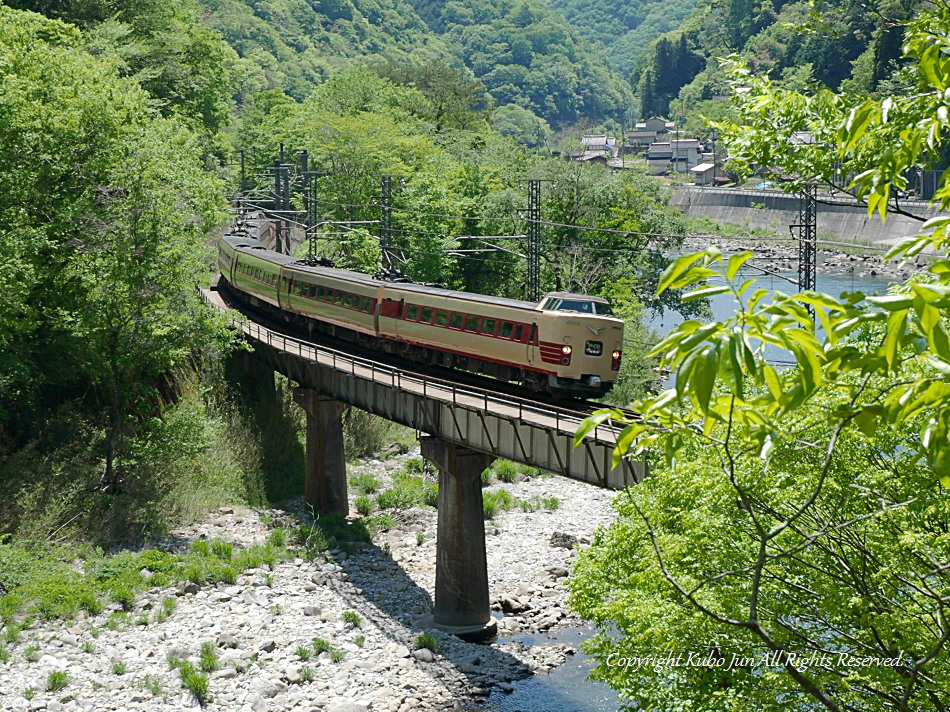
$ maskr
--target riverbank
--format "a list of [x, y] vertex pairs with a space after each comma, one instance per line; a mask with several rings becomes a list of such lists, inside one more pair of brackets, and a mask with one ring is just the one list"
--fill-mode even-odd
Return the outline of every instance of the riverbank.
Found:
[[[431, 626], [435, 571], [436, 511], [417, 507], [397, 512], [398, 525], [375, 535], [372, 541], [332, 550], [312, 561], [302, 556], [244, 572], [231, 584], [204, 587], [193, 584], [155, 588], [137, 597], [131, 610], [120, 617], [117, 605], [97, 616], [79, 617], [65, 625], [49, 623], [26, 629], [8, 646], [9, 658], [0, 664], [0, 708], [7, 710], [157, 711], [198, 708], [196, 695], [182, 688], [181, 659], [198, 668], [212, 657], [205, 710], [320, 710], [324, 712], [404, 712], [479, 709], [490, 692], [510, 693], [514, 681], [549, 671], [575, 652], [571, 645], [513, 645], [510, 634], [547, 631], [578, 622], [566, 608], [565, 583], [577, 545], [585, 546], [597, 526], [611, 520], [610, 493], [562, 478], [544, 476], [491, 486], [491, 491], [505, 490], [512, 501], [531, 503], [498, 513], [486, 525], [490, 595], [500, 620], [498, 641], [491, 645], [468, 644]], [[196, 525], [180, 528], [161, 544], [178, 551], [198, 540], [222, 540], [243, 548], [266, 540], [277, 525], [290, 524], [295, 515], [286, 511], [246, 511], [224, 508]], [[362, 462], [349, 466], [349, 476], [372, 475], [385, 487], [417, 452]], [[420, 634], [429, 633], [437, 642], [437, 654], [416, 644]], [[61, 689], [49, 690], [52, 672], [65, 682]], [[357, 492], [350, 491], [355, 514]], [[171, 609], [164, 618], [154, 612]]]

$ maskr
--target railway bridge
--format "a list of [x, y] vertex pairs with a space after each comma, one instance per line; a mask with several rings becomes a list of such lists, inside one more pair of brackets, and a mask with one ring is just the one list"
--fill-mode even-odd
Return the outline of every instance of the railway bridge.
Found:
[[[480, 474], [498, 456], [604, 488], [619, 489], [639, 481], [645, 474], [645, 463], [624, 460], [614, 469], [611, 456], [619, 431], [609, 424], [596, 428], [577, 449], [573, 447], [574, 432], [590, 411], [566, 409], [435, 378], [298, 340], [249, 320], [233, 320], [253, 349], [251, 365], [267, 378], [275, 370], [299, 384], [293, 397], [306, 413], [305, 500], [316, 511], [349, 514], [341, 416], [347, 404], [428, 434], [421, 441], [422, 456], [439, 471], [436, 579], [434, 621], [441, 628], [469, 639], [480, 639], [494, 634], [494, 621], [491, 617]], [[224, 311], [229, 307], [219, 291], [202, 292], [209, 304]]]

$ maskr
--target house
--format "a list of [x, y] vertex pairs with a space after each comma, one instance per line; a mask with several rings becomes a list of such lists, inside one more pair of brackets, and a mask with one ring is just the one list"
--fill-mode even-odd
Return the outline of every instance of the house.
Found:
[[675, 130], [675, 124], [658, 118], [652, 118], [644, 122], [640, 122], [636, 123], [633, 130], [627, 132], [626, 137], [626, 146], [628, 151], [637, 152], [641, 152], [647, 148], [661, 137]]
[[603, 153], [607, 153], [612, 156], [616, 151], [616, 137], [604, 135], [588, 135], [586, 134], [581, 136], [581, 142], [585, 153], [598, 151]]
[[670, 169], [684, 173], [700, 163], [703, 148], [699, 139], [671, 139], [673, 140], [652, 143], [647, 150], [646, 159], [647, 167], [655, 169]]
[[693, 175], [695, 185], [700, 186], [715, 185], [716, 164], [712, 163], [701, 163], [691, 168], [689, 172]]

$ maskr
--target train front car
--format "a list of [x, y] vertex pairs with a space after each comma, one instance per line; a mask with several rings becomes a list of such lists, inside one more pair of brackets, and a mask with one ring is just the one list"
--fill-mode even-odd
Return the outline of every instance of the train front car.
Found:
[[622, 357], [623, 321], [613, 315], [608, 302], [600, 297], [562, 292], [553, 292], [545, 295], [536, 307], [540, 313], [538, 321], [538, 356], [545, 369], [553, 370], [555, 374], [547, 376], [549, 391], [570, 396], [600, 397], [612, 388], [618, 377]]

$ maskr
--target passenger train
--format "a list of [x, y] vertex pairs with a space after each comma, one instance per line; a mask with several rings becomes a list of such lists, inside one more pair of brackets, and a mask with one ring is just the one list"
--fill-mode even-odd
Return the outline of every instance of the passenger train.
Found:
[[571, 293], [550, 292], [536, 303], [451, 290], [433, 286], [379, 279], [357, 272], [326, 266], [310, 266], [291, 256], [272, 251], [255, 238], [227, 234], [219, 241], [218, 266], [227, 286], [252, 303], [308, 330], [422, 363], [461, 369], [523, 384], [532, 391], [571, 397], [599, 397], [608, 391], [617, 379], [622, 357], [623, 321], [613, 316], [606, 299]]

